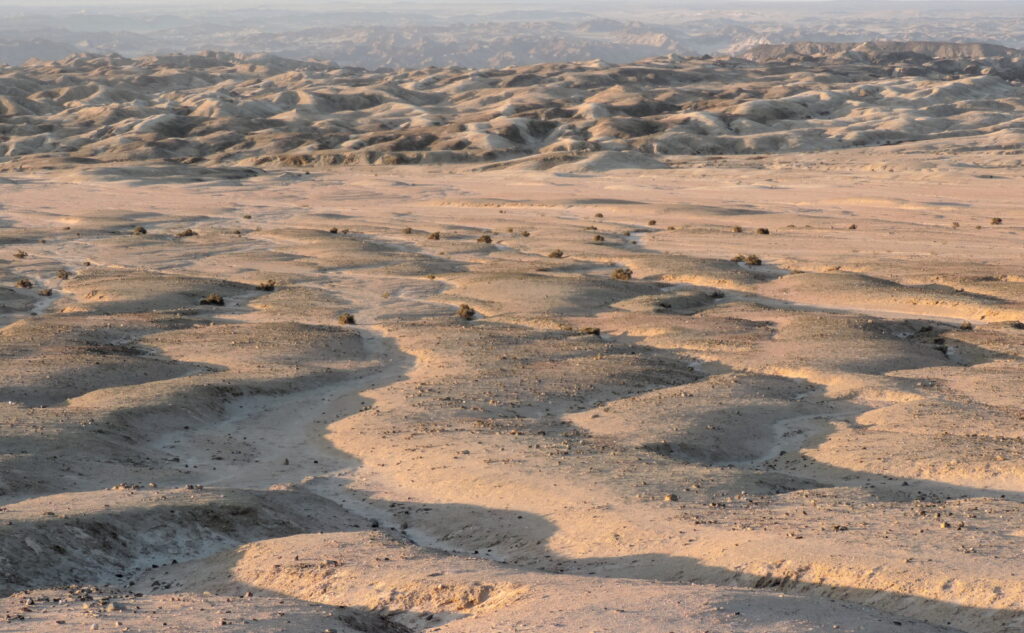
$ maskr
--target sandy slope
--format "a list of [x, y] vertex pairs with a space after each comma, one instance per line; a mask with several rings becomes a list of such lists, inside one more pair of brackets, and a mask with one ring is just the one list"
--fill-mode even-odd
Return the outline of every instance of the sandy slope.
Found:
[[[128, 180], [98, 179], [87, 171], [14, 175], [0, 185], [0, 613], [0, 631], [526, 631], [1016, 631], [1024, 627], [1021, 543], [1024, 489], [1020, 385], [1024, 311], [1021, 180], [1006, 154], [979, 151], [944, 155], [921, 148], [691, 161], [681, 169], [594, 174], [397, 167], [304, 174], [273, 172], [242, 181], [160, 182], [142, 168]], [[469, 322], [455, 315], [463, 302], [477, 311]], [[762, 264], [730, 261], [754, 253]], [[200, 304], [211, 293], [225, 305]]]

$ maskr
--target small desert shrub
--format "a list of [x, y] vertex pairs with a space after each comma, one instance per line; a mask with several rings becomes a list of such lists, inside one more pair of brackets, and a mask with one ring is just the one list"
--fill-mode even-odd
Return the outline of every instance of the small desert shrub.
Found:
[[243, 219], [251, 219], [252, 217], [252, 215], [250, 214], [245, 214], [241, 217], [243, 217]]
[[489, 244], [493, 243], [492, 242], [492, 238], [488, 235], [483, 235], [477, 239], [477, 243]]
[[579, 334], [587, 335], [600, 336], [601, 331], [600, 328], [592, 327], [584, 327], [579, 330]]
[[196, 236], [199, 235], [190, 228], [176, 234], [176, 237], [181, 238]]
[[629, 230], [625, 230], [621, 233], [625, 236], [629, 236], [631, 235], [631, 231]]
[[19, 288], [28, 289], [33, 287], [33, 282], [28, 279], [23, 278], [17, 281], [15, 285]]
[[476, 312], [474, 309], [467, 304], [461, 304], [459, 309], [457, 313], [457, 316], [464, 320], [471, 320], [475, 316]]
[[657, 221], [653, 219], [648, 221], [648, 226], [655, 226], [657, 223]]
[[530, 236], [530, 232], [525, 230], [520, 233], [520, 235], [523, 237], [528, 237]]
[[556, 249], [548, 254], [549, 259], [550, 258], [561, 258], [565, 255], [564, 254], [560, 249]]
[[605, 238], [601, 235], [599, 234], [594, 236], [593, 241], [598, 242], [604, 242]]
[[955, 229], [960, 227], [960, 223], [956, 221], [953, 221], [951, 226]]
[[968, 321], [963, 321], [959, 327], [960, 330], [968, 331], [974, 329], [972, 324]]
[[268, 281], [261, 282], [257, 284], [257, 288], [262, 291], [270, 292], [275, 290], [276, 286], [276, 280], [266, 280]]
[[46, 288], [48, 289], [42, 289], [37, 292], [41, 296], [48, 297], [52, 295], [52, 289]]
[[632, 280], [633, 271], [628, 268], [618, 268], [612, 273], [612, 278], [618, 280]]
[[750, 265], [754, 266], [758, 266], [762, 264], [761, 258], [756, 255], [752, 254], [746, 255], [737, 255], [730, 260], [736, 262], [741, 262]]
[[22, 250], [17, 250], [13, 255], [14, 258], [19, 259], [23, 259], [27, 257], [28, 253]]
[[339, 231], [340, 230], [336, 227], [332, 227], [329, 229], [329, 233], [333, 234], [337, 234]]
[[427, 237], [428, 240], [440, 240], [440, 232], [431, 232]]
[[743, 228], [739, 226], [733, 226], [731, 230], [732, 232], [737, 233], [741, 233], [743, 232]]
[[596, 226], [588, 226], [584, 228], [584, 230], [593, 231], [594, 231], [598, 230]]
[[344, 313], [340, 315], [338, 320], [340, 325], [354, 325], [356, 322], [354, 316], [350, 313]]
[[603, 218], [604, 216], [604, 214], [599, 212], [597, 213], [595, 213], [594, 217], [597, 218]]
[[515, 233], [514, 228], [510, 227], [507, 227], [506, 231], [509, 233]]
[[199, 303], [202, 305], [211, 305], [224, 306], [224, 300], [222, 296], [216, 293], [212, 293], [201, 299]]
[[850, 230], [855, 230], [857, 229], [857, 225], [856, 224], [852, 224], [847, 228]]
[[405, 234], [411, 234], [413, 233], [413, 229], [409, 227], [406, 227], [402, 229], [402, 233]]
[[55, 275], [58, 279], [62, 280], [66, 280], [71, 277], [71, 273], [65, 269], [61, 269]]
[[146, 235], [148, 232], [146, 228], [142, 226], [137, 226], [133, 229], [133, 233], [137, 235]]
[[427, 277], [427, 279], [432, 280], [436, 279], [436, 275], [432, 274], [428, 274]]
[[758, 228], [756, 231], [757, 234], [762, 235], [766, 235], [770, 234], [770, 233], [769, 229], [765, 228]]
[[999, 217], [995, 217], [991, 218], [990, 223], [993, 225], [1000, 225], [1003, 223], [1003, 219]]

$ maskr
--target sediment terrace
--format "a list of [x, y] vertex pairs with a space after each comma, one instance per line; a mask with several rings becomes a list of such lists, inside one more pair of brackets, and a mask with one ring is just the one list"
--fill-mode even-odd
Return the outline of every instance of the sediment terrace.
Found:
[[[509, 631], [540, 626], [576, 631], [1013, 631], [1024, 626], [1020, 539], [1024, 482], [1020, 384], [1024, 311], [1019, 174], [998, 154], [919, 157], [938, 165], [967, 160], [984, 166], [925, 170], [892, 147], [888, 152], [800, 155], [788, 164], [737, 158], [694, 163], [683, 169], [589, 174], [399, 167], [304, 173], [271, 172], [242, 181], [160, 182], [140, 168], [132, 181], [99, 179], [84, 172], [13, 174], [5, 181], [0, 236], [0, 599], [0, 631], [102, 630], [167, 631]], [[461, 303], [476, 310], [470, 321], [455, 315]]]

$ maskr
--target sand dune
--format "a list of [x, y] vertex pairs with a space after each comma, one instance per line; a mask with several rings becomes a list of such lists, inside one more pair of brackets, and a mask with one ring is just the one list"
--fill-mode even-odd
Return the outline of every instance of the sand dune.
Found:
[[457, 67], [374, 71], [271, 56], [212, 53], [131, 58], [79, 54], [60, 60], [0, 68], [0, 170], [84, 167], [88, 178], [138, 179], [175, 174], [184, 180], [252, 177], [258, 168], [369, 164], [441, 163], [507, 161], [493, 167], [543, 169], [578, 175], [627, 168], [661, 169], [682, 155], [773, 154], [898, 145], [910, 153], [914, 144], [959, 139], [1011, 151], [1021, 143], [1022, 102], [1018, 83], [1024, 76], [1019, 50], [989, 46], [882, 43], [866, 45], [798, 45], [754, 49], [745, 59], [666, 56], [620, 65], [599, 62], [549, 63], [474, 71]]

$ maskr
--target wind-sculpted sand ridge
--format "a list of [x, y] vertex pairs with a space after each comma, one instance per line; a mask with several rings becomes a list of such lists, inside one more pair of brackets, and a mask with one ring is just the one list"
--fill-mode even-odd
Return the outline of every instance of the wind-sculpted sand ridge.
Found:
[[1016, 154], [1022, 139], [1024, 62], [1019, 51], [997, 47], [884, 43], [857, 47], [816, 45], [756, 49], [748, 59], [667, 56], [619, 65], [596, 61], [471, 70], [456, 67], [374, 71], [260, 55], [207, 54], [140, 57], [77, 55], [59, 61], [0, 68], [0, 167], [5, 171], [62, 167], [87, 168], [91, 178], [197, 178], [251, 178], [260, 167], [425, 163], [488, 162], [493, 167], [584, 173], [627, 168], [662, 168], [675, 157], [716, 154], [773, 154], [965, 139]]
[[1020, 577], [1024, 479], [1019, 384], [1022, 375], [1020, 175], [998, 153], [978, 152], [979, 167], [913, 170], [914, 160], [949, 166], [947, 155], [906, 156], [889, 150], [808, 153], [768, 162], [735, 156], [691, 163], [691, 169], [582, 174], [402, 166], [259, 174], [240, 181], [57, 179], [43, 173], [12, 173], [4, 188], [0, 285], [0, 631], [321, 631], [381, 633], [541, 630], [660, 632], [1008, 632], [1024, 628], [1024, 578]]

